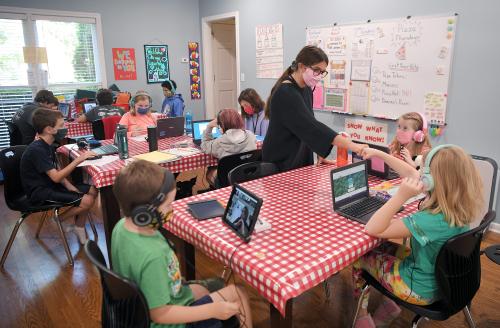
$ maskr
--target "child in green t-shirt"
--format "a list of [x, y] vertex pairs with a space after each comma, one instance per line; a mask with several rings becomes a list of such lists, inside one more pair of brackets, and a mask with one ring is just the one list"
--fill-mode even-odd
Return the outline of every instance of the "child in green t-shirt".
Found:
[[[379, 157], [400, 174], [403, 180], [396, 194], [381, 208], [373, 215], [365, 227], [365, 232], [374, 237], [388, 239], [410, 238], [411, 250], [402, 245], [387, 242], [363, 256], [353, 264], [353, 275], [356, 293], [359, 297], [364, 282], [360, 275], [362, 270], [367, 271], [388, 290], [401, 299], [409, 303], [420, 305], [428, 305], [438, 300], [440, 296], [435, 277], [435, 262], [440, 249], [448, 239], [469, 229], [469, 225], [479, 214], [483, 204], [477, 199], [482, 199], [482, 180], [470, 156], [460, 147], [452, 145], [441, 145], [424, 155], [425, 163], [421, 173], [405, 162], [390, 155], [374, 149], [366, 148], [363, 153], [364, 158]], [[402, 312], [395, 302], [386, 297], [372, 318], [367, 311], [369, 294], [365, 292], [355, 326], [356, 328], [386, 326]], [[400, 220], [392, 219], [406, 201], [422, 192], [426, 192], [426, 197], [422, 202], [418, 212]]]
[[221, 327], [221, 320], [225, 320], [235, 315], [248, 327], [252, 327], [251, 313], [247, 296], [243, 288], [231, 285], [210, 294], [205, 287], [195, 284], [187, 285], [183, 283], [177, 257], [158, 229], [160, 225], [164, 225], [173, 215], [172, 203], [176, 195], [175, 180], [173, 174], [157, 165], [143, 160], [136, 160], [122, 169], [115, 180], [113, 190], [125, 218], [119, 221], [113, 230], [111, 247], [113, 270], [136, 283], [144, 294], [149, 306], [153, 327]]

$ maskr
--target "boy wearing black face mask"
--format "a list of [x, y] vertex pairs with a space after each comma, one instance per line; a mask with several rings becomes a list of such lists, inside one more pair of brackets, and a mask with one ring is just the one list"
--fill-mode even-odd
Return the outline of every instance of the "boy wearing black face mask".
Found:
[[87, 240], [84, 225], [84, 219], [87, 213], [94, 203], [98, 192], [95, 187], [87, 185], [74, 186], [67, 178], [78, 164], [91, 157], [96, 156], [94, 152], [87, 151], [75, 159], [63, 169], [57, 170], [55, 152], [52, 145], [55, 141], [59, 142], [67, 135], [67, 130], [64, 126], [62, 112], [40, 108], [33, 113], [32, 119], [35, 130], [40, 138], [32, 142], [23, 154], [21, 161], [21, 182], [30, 202], [34, 205], [40, 205], [47, 201], [70, 203], [75, 206], [61, 212], [60, 219], [64, 220], [75, 215], [75, 226], [70, 226], [82, 244]]

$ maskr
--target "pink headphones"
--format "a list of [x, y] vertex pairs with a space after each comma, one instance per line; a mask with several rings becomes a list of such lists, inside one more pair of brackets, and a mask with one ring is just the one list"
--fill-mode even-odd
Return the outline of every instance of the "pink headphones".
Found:
[[422, 130], [415, 131], [413, 135], [413, 140], [416, 142], [423, 142], [427, 133], [427, 121], [425, 117], [422, 113], [418, 113], [421, 118], [423, 123], [422, 126]]

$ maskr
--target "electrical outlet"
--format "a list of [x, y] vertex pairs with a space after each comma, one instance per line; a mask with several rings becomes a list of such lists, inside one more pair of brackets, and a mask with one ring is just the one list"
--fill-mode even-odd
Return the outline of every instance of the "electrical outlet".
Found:
[[184, 57], [182, 59], [181, 57], [181, 62], [184, 63], [188, 63], [188, 58]]
[[245, 74], [244, 73], [240, 73], [240, 81], [243, 82], [245, 81]]

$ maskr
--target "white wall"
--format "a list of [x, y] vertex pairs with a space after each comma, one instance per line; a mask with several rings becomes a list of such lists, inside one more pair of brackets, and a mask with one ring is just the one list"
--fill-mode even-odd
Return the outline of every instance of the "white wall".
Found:
[[[161, 84], [147, 84], [146, 80], [143, 44], [151, 44], [166, 43], [169, 47], [170, 72], [171, 78], [178, 84], [178, 91], [182, 94], [186, 104], [186, 110], [193, 112], [196, 118], [203, 118], [203, 100], [191, 100], [189, 92], [189, 72], [187, 63], [181, 63], [181, 57], [188, 57], [187, 41], [200, 41], [200, 31], [199, 8], [198, 0], [150, 0], [144, 1], [122, 0], [49, 0], [42, 1], [32, 0], [1, 0], [0, 5], [53, 10], [92, 12], [101, 14], [104, 44], [106, 72], [108, 84], [116, 83], [120, 89], [134, 92], [141, 89], [145, 90], [152, 95], [154, 108], [159, 110], [163, 100]], [[136, 59], [137, 81], [114, 81], [111, 48], [121, 48], [135, 48]]]
[[[311, 2], [303, 0], [252, 0], [200, 0], [200, 18], [232, 11], [239, 11], [240, 19], [240, 32], [241, 72], [245, 74], [245, 82], [241, 82], [241, 88], [254, 87], [265, 100], [275, 80], [255, 78], [255, 26], [261, 24], [283, 23], [284, 36], [284, 63], [288, 66], [305, 43], [305, 27], [325, 24], [357, 22], [361, 21], [404, 17], [408, 15], [416, 16], [459, 13], [454, 53], [453, 69], [450, 81], [447, 118], [448, 125], [443, 136], [432, 139], [433, 144], [452, 143], [458, 144], [471, 153], [490, 157], [500, 163], [500, 114], [497, 90], [499, 85], [500, 69], [498, 62], [500, 55], [500, 45], [497, 24], [500, 12], [500, 2], [484, 0], [471, 1], [463, 0], [444, 0], [438, 1], [428, 0], [412, 1], [390, 0], [320, 0]], [[316, 112], [316, 117], [338, 131], [343, 129], [345, 115]], [[390, 121], [390, 140], [394, 135], [395, 130], [394, 123]], [[499, 201], [495, 210], [500, 211]]]

